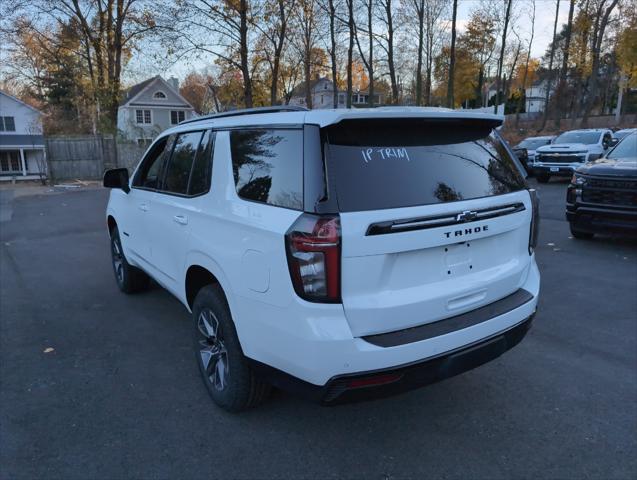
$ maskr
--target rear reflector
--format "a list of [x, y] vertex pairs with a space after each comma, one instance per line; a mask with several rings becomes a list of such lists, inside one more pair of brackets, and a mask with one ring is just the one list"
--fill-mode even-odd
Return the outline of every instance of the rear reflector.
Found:
[[392, 383], [401, 379], [403, 375], [401, 374], [385, 374], [383, 375], [378, 375], [369, 377], [359, 378], [353, 379], [348, 382], [347, 387], [350, 388], [359, 388], [371, 386], [377, 386]]

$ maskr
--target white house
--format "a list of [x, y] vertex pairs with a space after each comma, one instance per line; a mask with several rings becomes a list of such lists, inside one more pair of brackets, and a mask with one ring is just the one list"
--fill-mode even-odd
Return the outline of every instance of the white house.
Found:
[[[533, 83], [529, 88], [525, 89], [526, 103], [526, 113], [536, 113], [544, 111], [546, 100], [546, 92], [548, 85], [548, 81], [545, 79], [539, 80]], [[551, 88], [550, 97], [555, 89]]]
[[42, 126], [42, 112], [10, 95], [0, 90], [0, 180], [23, 179], [39, 179], [42, 174], [46, 175], [46, 157]]
[[[310, 86], [312, 99], [312, 109], [328, 109], [333, 108], [333, 101], [335, 93], [338, 94], [335, 90], [333, 82], [327, 78], [322, 77], [318, 77], [310, 82]], [[304, 82], [296, 86], [292, 92], [289, 104], [292, 105], [307, 107], [305, 87], [306, 83]], [[345, 94], [339, 95], [339, 108], [345, 108]]]
[[179, 87], [177, 78], [171, 78], [167, 81], [160, 76], [156, 76], [133, 86], [125, 91], [119, 106], [117, 127], [120, 135], [129, 140], [135, 141], [141, 145], [149, 145], [155, 137], [164, 130], [196, 115], [193, 107], [179, 92]]
[[[334, 108], [333, 99], [336, 94], [338, 99], [337, 108], [346, 108], [346, 100], [347, 92], [335, 88], [333, 83], [330, 79], [323, 77], [318, 77], [310, 82], [310, 86], [312, 99], [312, 109], [330, 109]], [[306, 101], [305, 82], [296, 86], [292, 92], [289, 104], [307, 107]], [[354, 91], [352, 94], [352, 106], [367, 106], [369, 95], [368, 91]], [[383, 95], [375, 92], [375, 105], [381, 105], [383, 101]]]

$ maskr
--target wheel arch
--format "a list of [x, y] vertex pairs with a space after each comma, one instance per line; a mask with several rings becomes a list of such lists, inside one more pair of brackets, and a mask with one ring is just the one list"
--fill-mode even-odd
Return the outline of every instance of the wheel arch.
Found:
[[233, 311], [232, 304], [232, 294], [229, 288], [229, 283], [227, 278], [220, 266], [212, 259], [206, 255], [197, 252], [188, 255], [186, 265], [184, 279], [184, 302], [188, 309], [192, 312], [192, 307], [196, 296], [199, 290], [206, 285], [216, 284], [220, 286], [225, 296], [231, 312]]
[[117, 227], [117, 223], [113, 215], [109, 214], [107, 216], [107, 226], [109, 234], [109, 236], [113, 236], [112, 235], [113, 230]]

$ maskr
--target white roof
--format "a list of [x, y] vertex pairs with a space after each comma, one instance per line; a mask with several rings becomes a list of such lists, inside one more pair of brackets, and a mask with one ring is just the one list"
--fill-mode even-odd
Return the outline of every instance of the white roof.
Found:
[[272, 113], [259, 113], [213, 118], [203, 118], [185, 123], [165, 131], [166, 134], [188, 130], [198, 127], [209, 128], [222, 128], [261, 125], [292, 125], [311, 124], [323, 127], [334, 124], [347, 119], [360, 119], [389, 118], [468, 119], [483, 120], [500, 124], [504, 121], [503, 115], [497, 115], [479, 112], [474, 112], [466, 110], [453, 110], [442, 108], [420, 107], [380, 107], [376, 108], [346, 109], [326, 109], [303, 111], [288, 111]]

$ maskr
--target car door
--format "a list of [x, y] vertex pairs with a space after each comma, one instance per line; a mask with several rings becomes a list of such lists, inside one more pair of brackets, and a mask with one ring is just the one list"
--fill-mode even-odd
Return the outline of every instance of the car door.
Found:
[[202, 195], [209, 191], [213, 135], [211, 131], [197, 131], [179, 133], [175, 139], [174, 146], [165, 167], [162, 184], [157, 190], [152, 201], [152, 211], [149, 216], [149, 226], [148, 231], [151, 238], [152, 262], [161, 283], [171, 291], [178, 292], [182, 277], [191, 227], [191, 222], [202, 208]]
[[120, 221], [120, 225], [122, 232], [122, 243], [126, 254], [136, 263], [143, 267], [148, 268], [151, 260], [151, 254], [150, 239], [148, 235], [148, 216], [152, 209], [152, 200], [162, 175], [167, 152], [172, 142], [170, 137], [164, 137], [156, 142], [147, 152], [135, 173], [129, 193], [126, 197], [127, 207], [124, 209], [126, 213]]

